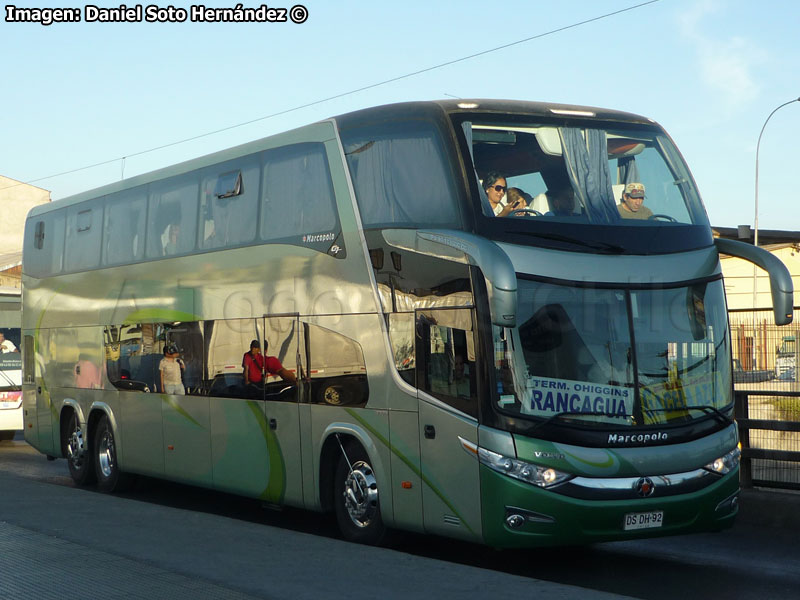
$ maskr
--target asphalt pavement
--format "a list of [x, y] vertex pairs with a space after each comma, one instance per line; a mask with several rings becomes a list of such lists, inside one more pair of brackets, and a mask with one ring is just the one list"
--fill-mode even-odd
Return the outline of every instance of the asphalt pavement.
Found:
[[[225, 516], [138, 500], [133, 496], [108, 495], [0, 471], [0, 599], [60, 599], [67, 595], [108, 598], [310, 599], [331, 598], [363, 599], [424, 598], [519, 598], [592, 600], [628, 597], [584, 588], [391, 550], [350, 544], [324, 535], [316, 535]], [[742, 490], [737, 527], [800, 532], [800, 493], [755, 489]]]
[[409, 598], [468, 599], [537, 597], [546, 600], [611, 600], [624, 596], [502, 573], [497, 571], [416, 556], [384, 548], [369, 547], [202, 512], [197, 512], [28, 479], [17, 475], [0, 472], [0, 599], [9, 600], [36, 598], [59, 600], [70, 596], [112, 599], [296, 599], [345, 598], [349, 600]]

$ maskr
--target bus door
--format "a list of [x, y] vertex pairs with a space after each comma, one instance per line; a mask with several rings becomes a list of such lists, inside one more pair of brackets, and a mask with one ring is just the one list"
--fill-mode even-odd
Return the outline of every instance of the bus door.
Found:
[[441, 308], [416, 310], [416, 348], [421, 464], [423, 484], [423, 517], [426, 531], [473, 540], [481, 534], [480, 487], [478, 461], [463, 448], [459, 437], [476, 445], [478, 438], [476, 368], [476, 348], [474, 330], [475, 317], [473, 308]]
[[[267, 373], [264, 386], [265, 438], [268, 454], [268, 480], [262, 499], [275, 504], [287, 503], [296, 506], [303, 506], [302, 463], [301, 457], [299, 404], [301, 393], [300, 387], [305, 367], [300, 355], [303, 330], [298, 315], [273, 315], [264, 317], [263, 322], [264, 341], [262, 345]], [[282, 369], [279, 373], [272, 373], [278, 366]]]

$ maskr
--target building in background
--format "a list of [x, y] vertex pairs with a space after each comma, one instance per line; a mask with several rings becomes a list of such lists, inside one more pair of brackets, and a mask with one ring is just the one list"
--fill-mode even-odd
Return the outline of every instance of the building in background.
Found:
[[22, 249], [24, 226], [28, 211], [33, 207], [50, 201], [50, 191], [0, 175], [0, 287], [20, 288], [21, 277]]

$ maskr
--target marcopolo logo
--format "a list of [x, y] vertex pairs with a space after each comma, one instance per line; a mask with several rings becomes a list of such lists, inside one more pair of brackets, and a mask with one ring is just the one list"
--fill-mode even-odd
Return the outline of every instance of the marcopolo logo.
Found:
[[664, 432], [654, 432], [656, 433], [638, 434], [624, 434], [610, 433], [608, 436], [608, 444], [625, 445], [643, 445], [656, 442], [665, 442], [668, 438], [668, 434]]

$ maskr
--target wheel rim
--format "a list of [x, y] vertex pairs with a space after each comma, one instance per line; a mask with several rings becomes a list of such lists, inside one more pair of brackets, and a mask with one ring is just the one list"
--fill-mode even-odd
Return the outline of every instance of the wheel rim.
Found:
[[115, 467], [115, 453], [113, 435], [107, 430], [103, 432], [98, 444], [98, 466], [103, 476], [107, 478], [111, 476]]
[[84, 466], [86, 449], [84, 436], [80, 428], [76, 425], [68, 440], [67, 447], [67, 458], [75, 470], [81, 470]]
[[326, 403], [334, 405], [338, 405], [341, 404], [341, 397], [338, 389], [334, 387], [329, 387], [325, 389], [323, 396]]
[[368, 527], [378, 512], [378, 489], [373, 470], [369, 464], [363, 461], [359, 461], [354, 464], [345, 481], [345, 488], [343, 493], [345, 508], [350, 518], [355, 525], [361, 528]]

